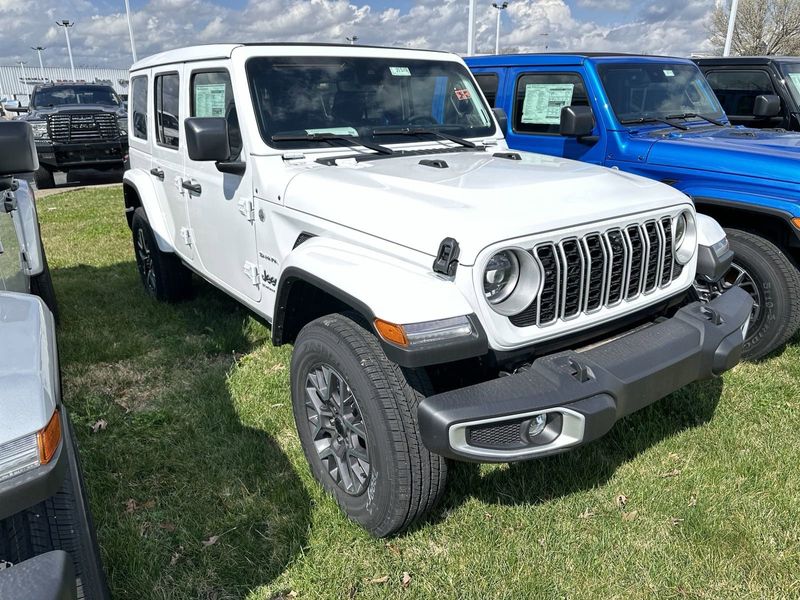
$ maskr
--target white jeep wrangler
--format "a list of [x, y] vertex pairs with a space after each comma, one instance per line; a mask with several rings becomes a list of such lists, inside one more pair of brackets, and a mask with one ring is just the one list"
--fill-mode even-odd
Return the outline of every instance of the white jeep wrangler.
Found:
[[694, 300], [692, 285], [696, 272], [711, 278], [724, 272], [731, 259], [721, 228], [696, 214], [690, 199], [668, 186], [616, 171], [551, 157], [508, 151], [494, 115], [461, 59], [447, 53], [347, 46], [242, 44], [193, 47], [167, 52], [140, 61], [131, 68], [130, 121], [130, 168], [124, 176], [125, 204], [143, 284], [154, 298], [170, 302], [187, 296], [193, 271], [271, 323], [274, 345], [292, 343], [291, 396], [300, 440], [315, 477], [333, 494], [347, 515], [378, 537], [401, 531], [427, 512], [443, 492], [449, 459], [504, 463], [554, 454], [599, 438], [618, 420], [693, 381], [720, 374], [737, 363], [751, 307], [750, 296], [736, 287], [704, 306]]

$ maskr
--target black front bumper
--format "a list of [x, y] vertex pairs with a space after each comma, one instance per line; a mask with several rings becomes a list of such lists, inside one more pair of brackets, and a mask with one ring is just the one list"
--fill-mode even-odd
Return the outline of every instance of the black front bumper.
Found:
[[96, 141], [80, 143], [53, 143], [37, 142], [36, 147], [40, 164], [45, 165], [51, 169], [72, 168], [110, 168], [122, 166], [128, 151], [128, 144], [127, 139], [107, 141]]
[[[717, 376], [736, 365], [740, 359], [744, 335], [743, 329], [749, 320], [752, 304], [750, 295], [738, 288], [733, 288], [708, 304], [693, 303], [678, 310], [674, 316], [603, 344], [581, 351], [567, 351], [539, 358], [527, 369], [516, 374], [429, 397], [421, 402], [418, 409], [418, 418], [424, 444], [433, 452], [451, 458], [484, 462], [510, 462], [554, 454], [596, 439], [608, 432], [617, 420], [654, 402], [692, 382]], [[545, 431], [532, 438], [527, 435], [534, 418], [543, 413], [546, 419]]]

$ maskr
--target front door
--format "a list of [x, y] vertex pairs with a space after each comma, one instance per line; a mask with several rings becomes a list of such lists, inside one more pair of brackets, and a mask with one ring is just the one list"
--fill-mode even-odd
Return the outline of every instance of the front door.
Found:
[[[248, 166], [243, 175], [220, 172], [212, 162], [197, 162], [190, 159], [187, 154], [185, 160], [185, 177], [196, 190], [188, 193], [189, 219], [194, 238], [195, 248], [203, 269], [220, 287], [226, 288], [238, 295], [258, 301], [261, 296], [261, 284], [256, 246], [255, 221], [256, 217], [252, 193], [252, 167]], [[227, 119], [231, 160], [246, 161], [247, 157], [241, 136], [229, 71], [218, 63], [194, 63], [186, 67], [187, 87], [187, 115], [194, 117], [221, 117]]]
[[182, 66], [171, 66], [153, 70], [154, 118], [155, 134], [153, 139], [150, 172], [159, 197], [159, 204], [169, 211], [173, 230], [172, 236], [176, 251], [190, 262], [195, 258], [194, 244], [189, 224], [187, 205], [189, 198], [187, 191], [183, 186], [184, 165], [182, 132], [181, 89]]

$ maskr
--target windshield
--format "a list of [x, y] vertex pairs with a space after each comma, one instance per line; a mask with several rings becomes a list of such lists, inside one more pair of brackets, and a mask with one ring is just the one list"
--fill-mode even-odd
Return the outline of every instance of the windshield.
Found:
[[321, 139], [289, 140], [272, 140], [281, 137], [327, 134], [380, 144], [419, 141], [404, 135], [386, 135], [393, 128], [422, 128], [464, 138], [494, 135], [495, 128], [488, 109], [477, 91], [470, 74], [463, 66], [455, 62], [356, 57], [259, 57], [248, 60], [247, 72], [262, 138], [270, 145], [280, 148], [316, 147], [326, 145]]
[[800, 105], [800, 62], [786, 62], [780, 63], [780, 67], [786, 79], [787, 86], [793, 98], [798, 105]]
[[119, 98], [111, 87], [99, 86], [81, 86], [72, 85], [68, 86], [56, 86], [41, 88], [35, 92], [30, 105], [35, 108], [42, 108], [80, 104], [96, 104], [114, 106], [120, 106]]
[[598, 71], [607, 95], [617, 117], [621, 122], [628, 121], [673, 118], [689, 114], [701, 115], [717, 119], [724, 117], [723, 111], [711, 88], [698, 68], [694, 65], [662, 63], [636, 64], [605, 63], [597, 66]]

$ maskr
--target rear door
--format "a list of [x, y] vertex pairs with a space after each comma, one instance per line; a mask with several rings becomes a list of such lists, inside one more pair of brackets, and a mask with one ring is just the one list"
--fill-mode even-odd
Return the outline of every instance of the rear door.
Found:
[[538, 68], [534, 72], [524, 68], [508, 69], [505, 85], [510, 97], [506, 101], [510, 108], [508, 133], [506, 137], [509, 147], [598, 164], [603, 164], [606, 144], [605, 132], [595, 123], [595, 129], [591, 138], [581, 140], [560, 136], [560, 110], [567, 106], [590, 106], [596, 116], [600, 112], [593, 99], [589, 97], [582, 73], [578, 70], [566, 67]]
[[[252, 168], [246, 167], [244, 174], [222, 173], [212, 161], [195, 162], [185, 155], [185, 177], [198, 190], [188, 193], [189, 220], [198, 257], [204, 271], [222, 287], [256, 301], [261, 298], [261, 287], [256, 246], [255, 213], [252, 192]], [[247, 152], [244, 148], [229, 70], [219, 61], [192, 63], [185, 71], [187, 87], [185, 115], [193, 117], [221, 117], [227, 120], [232, 161], [247, 161]]]
[[189, 224], [187, 204], [189, 196], [183, 185], [184, 163], [182, 131], [181, 85], [183, 65], [171, 65], [152, 69], [153, 106], [154, 112], [152, 120], [154, 124], [150, 173], [159, 197], [159, 204], [167, 210], [171, 216], [172, 234], [176, 250], [189, 261], [194, 261], [195, 252], [192, 234]]

